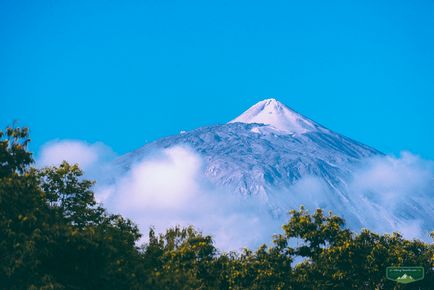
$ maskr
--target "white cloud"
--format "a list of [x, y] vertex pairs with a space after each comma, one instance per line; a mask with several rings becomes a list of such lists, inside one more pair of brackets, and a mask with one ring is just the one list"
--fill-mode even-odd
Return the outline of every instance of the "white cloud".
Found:
[[198, 194], [199, 186], [197, 178], [199, 175], [201, 162], [199, 157], [192, 152], [185, 148], [179, 147], [175, 147], [163, 151], [161, 154], [141, 162], [132, 167], [130, 171], [120, 178], [117, 181], [113, 186], [115, 192], [112, 203], [122, 210], [145, 210], [154, 209], [158, 210], [181, 209], [185, 207]]
[[389, 207], [394, 207], [404, 200], [410, 198], [426, 194], [433, 191], [432, 187], [433, 183], [433, 162], [424, 160], [408, 152], [402, 152], [400, 157], [387, 156], [381, 157], [376, 157], [365, 161], [364, 165], [357, 169], [354, 173], [350, 187], [353, 191], [372, 198], [378, 202], [383, 204], [387, 203]]
[[97, 185], [105, 183], [108, 176], [112, 175], [111, 171], [115, 169], [110, 163], [117, 155], [111, 150], [111, 148], [100, 142], [93, 143], [89, 143], [77, 140], [54, 140], [43, 145], [37, 155], [36, 162], [37, 167], [53, 166], [53, 165], [57, 166], [65, 160], [71, 164], [79, 164], [80, 168], [85, 172], [87, 178], [94, 179], [98, 181]]
[[349, 185], [349, 192], [354, 203], [362, 214], [368, 228], [382, 232], [400, 231], [407, 238], [413, 238], [417, 237], [429, 240], [429, 230], [434, 230], [434, 162], [421, 158], [408, 152], [402, 152], [400, 157], [389, 156], [377, 157], [365, 160], [364, 165], [355, 170]]
[[[430, 241], [429, 232], [434, 230], [434, 162], [421, 158], [408, 152], [402, 152], [400, 156], [396, 157], [388, 155], [365, 159], [355, 167], [352, 174], [343, 185], [344, 190], [332, 188], [321, 179], [317, 177], [307, 176], [299, 180], [289, 189], [273, 192], [270, 200], [273, 206], [281, 207], [283, 213], [288, 209], [297, 209], [301, 204], [312, 213], [316, 208], [321, 208], [326, 212], [330, 210], [334, 213], [344, 218], [348, 226], [356, 231], [363, 227], [379, 233], [398, 231], [406, 238], [419, 238]], [[286, 222], [284, 218], [279, 221]]]
[[105, 196], [104, 203], [110, 210], [121, 213], [138, 223], [143, 233], [147, 232], [150, 226], [154, 226], [158, 231], [163, 231], [171, 226], [179, 225], [184, 226], [193, 225], [206, 234], [211, 234], [219, 248], [227, 250], [239, 249], [246, 246], [258, 245], [260, 243], [271, 240], [271, 235], [279, 230], [280, 224], [276, 223], [269, 214], [263, 204], [258, 204], [251, 200], [247, 200], [221, 189], [214, 188], [206, 183], [202, 175], [202, 162], [200, 156], [186, 147], [172, 147], [161, 152], [157, 152], [148, 158], [136, 164], [127, 172], [119, 177], [115, 182], [100, 189], [98, 196]]

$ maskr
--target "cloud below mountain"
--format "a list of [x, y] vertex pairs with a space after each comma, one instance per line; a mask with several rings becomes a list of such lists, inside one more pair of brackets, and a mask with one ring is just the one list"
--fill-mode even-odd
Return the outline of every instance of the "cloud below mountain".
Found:
[[134, 165], [125, 175], [121, 177], [112, 185], [113, 189], [116, 193], [111, 195], [110, 202], [123, 211], [162, 210], [160, 211], [179, 210], [184, 208], [199, 194], [200, 188], [198, 178], [200, 170], [201, 160], [197, 155], [185, 148], [179, 147], [174, 147], [158, 153]]
[[[375, 157], [364, 160], [361, 166], [354, 171], [349, 187], [349, 191], [354, 197], [356, 204], [359, 204], [362, 209], [366, 211], [365, 216], [372, 218], [367, 220], [367, 225], [374, 229], [382, 232], [399, 231], [408, 238], [420, 237], [428, 239], [429, 233], [423, 231], [424, 225], [433, 227], [434, 199], [434, 162], [429, 160], [425, 160], [404, 150], [399, 157], [389, 156]], [[392, 219], [392, 215], [404, 217], [398, 222]]]
[[[272, 218], [264, 208], [260, 208], [252, 201], [242, 199], [223, 190], [214, 188], [203, 179], [202, 172], [202, 161], [200, 156], [187, 147], [173, 147], [153, 154], [135, 165], [124, 175], [118, 178], [114, 183], [102, 188], [105, 199], [104, 203], [111, 209], [132, 219], [140, 225], [144, 233], [151, 225], [160, 231], [172, 226], [180, 225], [184, 226], [193, 225], [207, 234], [213, 234], [216, 243], [220, 248], [228, 250], [236, 249], [258, 243], [264, 235], [271, 236], [270, 227], [273, 223]], [[277, 230], [278, 226], [273, 226]]]
[[100, 142], [92, 143], [92, 144], [78, 140], [53, 140], [43, 145], [38, 153], [36, 161], [37, 166], [41, 167], [44, 166], [57, 165], [65, 160], [71, 163], [78, 163], [83, 170], [89, 175], [94, 176], [94, 174], [109, 162], [115, 158], [116, 154], [112, 151], [110, 147]]
[[[156, 152], [136, 163], [126, 172], [116, 174], [114, 179], [107, 180], [102, 177], [102, 172], [112, 172], [108, 165], [108, 160], [114, 157], [112, 150], [100, 143], [90, 144], [78, 141], [55, 141], [43, 146], [36, 164], [42, 166], [58, 164], [64, 159], [73, 163], [79, 163], [84, 169], [89, 171], [89, 176], [97, 178], [96, 196], [110, 211], [120, 213], [130, 218], [138, 224], [145, 235], [150, 226], [154, 226], [159, 232], [173, 225], [194, 225], [205, 233], [213, 235], [219, 247], [226, 250], [238, 249], [244, 246], [255, 246], [263, 242], [270, 242], [272, 234], [280, 232], [280, 224], [285, 221], [285, 216], [278, 220], [272, 218], [270, 211], [264, 202], [254, 198], [244, 199], [240, 196], [229, 193], [223, 188], [217, 188], [208, 183], [203, 175], [203, 161], [201, 156], [187, 147], [173, 147]], [[425, 203], [426, 207], [419, 210], [429, 210], [434, 196], [433, 181], [434, 166], [432, 161], [428, 161], [404, 151], [400, 157], [384, 156], [375, 157], [364, 160], [354, 173], [348, 184], [348, 191], [351, 195], [350, 199], [358, 208], [368, 227], [376, 231], [388, 232], [399, 229], [406, 237], [411, 238], [425, 236], [422, 227], [423, 221], [411, 216], [407, 217], [406, 222], [399, 224], [394, 223], [390, 215], [399, 213], [403, 206], [407, 206], [406, 200], [414, 200]], [[305, 204], [309, 208], [325, 207], [331, 209], [330, 190], [321, 180], [314, 177], [306, 177], [301, 179], [290, 188], [287, 197], [287, 204], [297, 208], [301, 204]]]
[[356, 192], [369, 197], [373, 197], [378, 203], [387, 204], [394, 209], [402, 200], [422, 195], [425, 196], [428, 192], [432, 191], [434, 162], [425, 160], [408, 152], [402, 152], [400, 157], [387, 156], [375, 157], [368, 159], [357, 169], [354, 172], [352, 181], [350, 185], [352, 192]]

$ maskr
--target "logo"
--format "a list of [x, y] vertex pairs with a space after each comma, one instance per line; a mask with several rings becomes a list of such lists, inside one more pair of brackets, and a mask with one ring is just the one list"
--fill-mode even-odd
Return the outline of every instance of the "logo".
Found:
[[424, 268], [422, 267], [387, 267], [386, 271], [386, 275], [387, 279], [400, 283], [406, 284], [418, 281], [424, 279]]

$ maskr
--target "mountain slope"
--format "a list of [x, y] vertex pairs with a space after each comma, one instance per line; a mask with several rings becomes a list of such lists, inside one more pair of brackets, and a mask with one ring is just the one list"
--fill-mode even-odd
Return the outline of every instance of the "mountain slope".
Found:
[[[211, 184], [228, 192], [256, 200], [268, 207], [272, 215], [277, 218], [282, 217], [287, 210], [303, 204], [330, 209], [344, 216], [353, 227], [372, 226], [371, 217], [366, 215], [378, 214], [378, 219], [384, 219], [383, 223], [393, 226], [413, 213], [402, 210], [397, 214], [391, 210], [387, 209], [364, 197], [352, 195], [348, 188], [354, 172], [364, 159], [384, 156], [381, 152], [330, 130], [292, 110], [274, 99], [267, 99], [256, 104], [241, 115], [227, 124], [203, 127], [176, 135], [163, 138], [150, 143], [120, 158], [116, 164], [123, 170], [128, 170], [135, 163], [159, 150], [179, 146], [188, 146], [201, 156], [203, 161], [203, 176]], [[413, 209], [419, 205], [410, 198], [403, 208]], [[430, 217], [429, 209], [421, 207], [421, 215]], [[323, 193], [311, 195], [309, 191]]]
[[139, 160], [155, 150], [181, 145], [189, 146], [202, 156], [206, 163], [205, 168], [205, 174], [214, 184], [228, 186], [238, 193], [245, 195], [260, 195], [266, 198], [267, 188], [276, 187], [284, 188], [293, 184], [302, 177], [307, 175], [320, 176], [332, 186], [336, 186], [344, 176], [348, 174], [351, 166], [361, 159], [382, 153], [374, 149], [331, 131], [289, 109], [272, 98], [258, 103], [237, 118], [227, 124], [204, 127], [177, 135], [163, 138], [148, 144], [137, 150], [122, 157], [118, 162], [123, 168], [128, 169], [133, 162]]

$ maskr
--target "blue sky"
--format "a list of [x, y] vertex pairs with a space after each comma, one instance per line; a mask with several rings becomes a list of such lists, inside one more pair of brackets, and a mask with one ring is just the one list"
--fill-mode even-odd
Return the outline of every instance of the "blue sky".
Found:
[[261, 99], [274, 97], [294, 109], [329, 128], [388, 153], [398, 154], [402, 150], [408, 150], [429, 159], [434, 159], [434, 1], [427, 1], [150, 1], [0, 1], [0, 126], [5, 126], [15, 120], [31, 128], [34, 150], [52, 139], [77, 139], [91, 142], [102, 141], [121, 154], [139, 147], [147, 141], [205, 125], [227, 122]]

